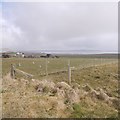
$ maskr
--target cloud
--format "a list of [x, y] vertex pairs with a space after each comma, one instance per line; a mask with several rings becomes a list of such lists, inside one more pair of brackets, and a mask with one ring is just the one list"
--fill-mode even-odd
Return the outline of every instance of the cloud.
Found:
[[18, 47], [18, 45], [21, 39], [21, 33], [20, 29], [15, 26], [14, 25], [9, 23], [4, 19], [2, 17], [2, 21], [1, 19], [0, 24], [3, 24], [1, 25], [2, 27], [2, 39], [3, 39], [2, 43], [3, 47], [10, 48]]
[[3, 19], [4, 23], [2, 23], [4, 27], [3, 28], [3, 42], [4, 40], [3, 46], [6, 47], [17, 49], [25, 49], [23, 50], [32, 49], [53, 49], [65, 49], [69, 50], [72, 49], [94, 49], [98, 50], [99, 49], [104, 51], [111, 50], [117, 50], [117, 15], [117, 3], [61, 3], [11, 3], [7, 4], [7, 3], [3, 5], [3, 14], [4, 18]]

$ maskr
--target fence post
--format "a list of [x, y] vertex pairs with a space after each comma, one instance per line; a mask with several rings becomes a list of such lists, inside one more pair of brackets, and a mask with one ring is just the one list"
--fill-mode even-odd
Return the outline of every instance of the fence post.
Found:
[[68, 60], [68, 82], [70, 86], [71, 84], [71, 69], [70, 64], [70, 60]]
[[14, 80], [15, 76], [15, 68], [13, 64], [11, 64], [11, 76]]

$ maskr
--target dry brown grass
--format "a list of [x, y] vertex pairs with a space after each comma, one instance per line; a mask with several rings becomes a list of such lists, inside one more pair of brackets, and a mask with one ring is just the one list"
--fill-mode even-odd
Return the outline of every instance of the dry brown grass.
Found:
[[[2, 92], [3, 98], [3, 117], [7, 117], [26, 118], [61, 118], [59, 117], [66, 118], [72, 117], [76, 118], [83, 117], [81, 118], [91, 117], [91, 118], [95, 117], [99, 118], [102, 117], [102, 118], [107, 117], [117, 117], [118, 113], [115, 104], [117, 104], [118, 92], [117, 93], [118, 87], [117, 89], [118, 84], [117, 69], [117, 64], [111, 64], [111, 65], [92, 67], [81, 70], [73, 71], [72, 76], [73, 78], [74, 76], [74, 81], [72, 81], [72, 85], [69, 89], [69, 86], [65, 85], [65, 89], [63, 86], [60, 86], [60, 83], [64, 81], [61, 78], [67, 73], [62, 73], [58, 75], [51, 75], [47, 80], [46, 85], [42, 88], [45, 88], [43, 92], [41, 93], [36, 90], [36, 86], [38, 86], [41, 84], [41, 80], [44, 84], [45, 78], [28, 80], [24, 79], [11, 79], [10, 74], [6, 75], [3, 79], [3, 88]], [[96, 97], [92, 97], [91, 94], [91, 89], [86, 90], [83, 86], [87, 85], [87, 84], [94, 90], [98, 92], [98, 88], [100, 88], [110, 97], [116, 98], [111, 100], [114, 104], [108, 104], [105, 100], [99, 99]], [[72, 98], [72, 94], [74, 99], [75, 97], [73, 93], [74, 90], [75, 92], [79, 98], [79, 101], [75, 101], [69, 102]], [[59, 88], [55, 94], [51, 93], [51, 89], [57, 88], [55, 87]], [[53, 88], [49, 89], [52, 82]], [[63, 82], [67, 82], [67, 79], [66, 81]]]

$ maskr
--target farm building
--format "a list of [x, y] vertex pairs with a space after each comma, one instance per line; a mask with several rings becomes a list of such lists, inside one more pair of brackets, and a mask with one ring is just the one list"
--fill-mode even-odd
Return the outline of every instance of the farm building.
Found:
[[16, 57], [17, 58], [59, 58], [59, 56], [53, 55], [54, 54], [42, 53], [31, 53], [27, 54], [29, 53], [17, 52], [3, 52], [2, 54], [1, 52], [1, 57], [4, 58]]
[[17, 57], [21, 57], [24, 58], [25, 56], [25, 54], [21, 52], [17, 52], [15, 56]]
[[50, 54], [44, 54], [39, 57], [46, 58], [58, 58], [60, 57]]
[[13, 52], [5, 52], [3, 53], [2, 54], [2, 58], [6, 58], [15, 57], [15, 53]]
[[4, 58], [10, 58], [10, 55], [6, 54], [7, 53], [3, 53], [1, 57]]
[[1, 53], [1, 57], [4, 58], [16, 57], [20, 57], [24, 58], [25, 54], [24, 56], [24, 53], [19, 52], [15, 53], [17, 52], [3, 52], [5, 53]]

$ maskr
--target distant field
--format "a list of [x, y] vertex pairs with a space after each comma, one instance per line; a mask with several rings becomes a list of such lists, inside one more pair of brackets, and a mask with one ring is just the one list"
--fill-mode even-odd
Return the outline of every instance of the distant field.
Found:
[[[64, 58], [48, 58], [47, 61], [47, 69], [48, 73], [64, 70], [67, 70], [68, 68], [68, 60], [70, 60], [70, 63], [71, 67], [78, 68], [78, 69], [81, 68], [92, 66], [104, 64], [107, 64], [117, 62], [117, 59], [115, 58], [82, 58], [78, 57], [78, 58], [71, 57], [67, 58], [66, 57]], [[2, 74], [3, 76], [10, 72], [10, 68], [11, 64], [14, 64], [16, 68], [17, 68], [28, 73], [33, 74], [35, 78], [40, 78], [42, 74], [45, 74], [46, 72], [46, 58], [9, 58], [5, 58], [3, 59], [2, 60]], [[19, 65], [20, 63], [20, 67]]]

